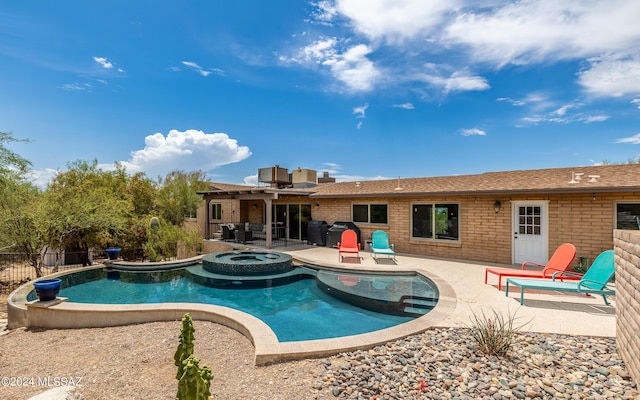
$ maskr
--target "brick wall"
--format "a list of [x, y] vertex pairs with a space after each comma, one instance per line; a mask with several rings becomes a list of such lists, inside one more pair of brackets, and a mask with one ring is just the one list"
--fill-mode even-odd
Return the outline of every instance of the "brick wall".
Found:
[[640, 337], [638, 333], [640, 329], [640, 231], [616, 230], [614, 236], [616, 263], [616, 317], [617, 343], [618, 351], [626, 365], [628, 370], [636, 383], [640, 383]]
[[[589, 265], [601, 251], [613, 248], [613, 234], [615, 219], [615, 201], [631, 201], [640, 202], [640, 192], [624, 193], [588, 193], [507, 195], [386, 197], [318, 199], [310, 199], [306, 197], [283, 197], [273, 203], [304, 203], [311, 204], [312, 219], [325, 221], [331, 224], [337, 221], [351, 221], [351, 207], [354, 202], [365, 204], [378, 203], [388, 204], [388, 224], [357, 224], [365, 239], [370, 238], [372, 232], [379, 229], [386, 231], [389, 235], [390, 242], [395, 244], [396, 251], [400, 253], [492, 263], [510, 264], [512, 260], [513, 236], [512, 225], [513, 201], [545, 201], [548, 205], [548, 253], [550, 257], [559, 245], [569, 242], [577, 247], [577, 257], [572, 266], [577, 266], [581, 257], [588, 258]], [[459, 241], [417, 239], [411, 237], [411, 208], [413, 203], [459, 203]], [[242, 214], [245, 220], [256, 222], [261, 220], [264, 210], [262, 200], [246, 201]], [[233, 218], [239, 217], [241, 206], [239, 200], [221, 200], [223, 207], [223, 221], [236, 223]], [[493, 204], [498, 199], [502, 205], [500, 211], [496, 214]]]
[[[510, 264], [512, 260], [512, 201], [546, 201], [548, 205], [548, 253], [550, 257], [557, 247], [566, 242], [573, 243], [577, 249], [577, 256], [573, 265], [577, 267], [580, 257], [586, 257], [590, 264], [601, 251], [613, 248], [613, 235], [616, 201], [632, 200], [639, 201], [639, 193], [599, 194], [585, 193], [578, 194], [544, 195], [538, 194], [510, 196], [434, 197], [389, 198], [377, 197], [357, 199], [318, 199], [319, 207], [312, 206], [313, 219], [324, 220], [331, 224], [336, 221], [351, 221], [351, 203], [388, 203], [389, 223], [384, 225], [357, 223], [364, 238], [369, 238], [374, 230], [380, 229], [388, 232], [390, 242], [395, 244], [397, 252], [426, 256], [470, 260], [491, 263], [499, 263]], [[460, 207], [460, 242], [453, 242], [416, 239], [411, 237], [411, 204], [420, 203], [458, 203]], [[503, 205], [497, 214], [493, 205], [497, 199]]]

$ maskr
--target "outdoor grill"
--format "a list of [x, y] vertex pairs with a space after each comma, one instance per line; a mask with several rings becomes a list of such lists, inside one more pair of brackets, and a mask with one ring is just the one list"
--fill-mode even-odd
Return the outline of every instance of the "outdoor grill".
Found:
[[326, 242], [326, 246], [337, 247], [337, 243], [340, 242], [342, 233], [346, 230], [352, 230], [356, 232], [358, 240], [362, 248], [361, 230], [352, 222], [336, 222], [327, 229]]
[[308, 223], [307, 230], [307, 243], [312, 245], [325, 246], [326, 244], [328, 225], [326, 221], [313, 220]]

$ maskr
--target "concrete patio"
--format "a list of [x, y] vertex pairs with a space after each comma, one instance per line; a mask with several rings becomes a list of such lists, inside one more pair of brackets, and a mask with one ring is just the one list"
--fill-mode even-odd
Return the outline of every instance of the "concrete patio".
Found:
[[376, 271], [391, 270], [414, 270], [419, 271], [430, 277], [436, 277], [445, 282], [453, 289], [456, 301], [454, 311], [435, 325], [439, 327], [455, 327], [468, 326], [474, 313], [484, 312], [492, 314], [491, 310], [495, 310], [505, 316], [515, 314], [517, 318], [516, 323], [522, 324], [527, 323], [523, 330], [542, 333], [550, 333], [612, 337], [616, 336], [615, 309], [615, 297], [609, 298], [611, 305], [605, 306], [601, 296], [587, 296], [580, 294], [574, 294], [550, 292], [525, 292], [525, 306], [519, 304], [519, 288], [509, 292], [509, 297], [505, 297], [504, 284], [501, 292], [497, 288], [497, 277], [490, 275], [488, 284], [484, 284], [485, 266], [520, 267], [505, 265], [476, 263], [402, 255], [397, 255], [397, 265], [390, 259], [378, 258], [377, 264], [368, 252], [361, 251], [359, 264], [354, 258], [339, 262], [336, 248], [300, 245], [278, 250], [287, 252], [297, 259], [312, 264], [324, 266]]

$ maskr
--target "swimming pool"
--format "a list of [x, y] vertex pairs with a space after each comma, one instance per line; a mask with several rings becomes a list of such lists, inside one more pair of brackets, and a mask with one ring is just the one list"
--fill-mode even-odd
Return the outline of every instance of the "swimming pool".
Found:
[[[94, 304], [202, 303], [228, 307], [253, 315], [267, 324], [273, 331], [280, 342], [290, 342], [334, 338], [376, 331], [405, 323], [425, 314], [436, 305], [438, 297], [438, 291], [434, 284], [427, 279], [418, 275], [348, 273], [305, 267], [297, 267], [290, 272], [268, 276], [224, 276], [206, 271], [200, 264], [190, 267], [166, 271], [154, 271], [138, 272], [111, 270], [107, 268], [77, 272], [60, 277], [63, 281], [59, 296], [68, 298], [68, 302]], [[36, 299], [33, 292], [27, 296], [27, 300]]]

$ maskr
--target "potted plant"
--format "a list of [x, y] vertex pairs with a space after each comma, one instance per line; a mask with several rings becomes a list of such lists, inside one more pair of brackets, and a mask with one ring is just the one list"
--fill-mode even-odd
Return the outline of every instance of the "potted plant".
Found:
[[110, 247], [106, 249], [107, 257], [108, 255], [109, 260], [117, 260], [119, 257], [121, 250], [121, 248], [117, 247]]
[[53, 300], [57, 297], [61, 284], [61, 280], [56, 278], [54, 279], [47, 279], [36, 281], [33, 283], [37, 296], [40, 301], [48, 301]]

